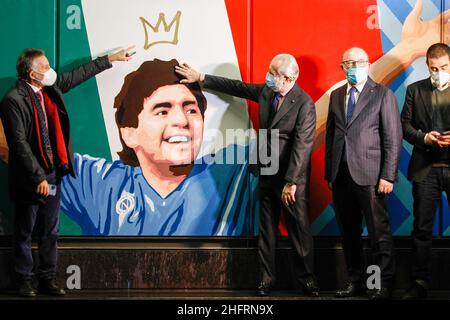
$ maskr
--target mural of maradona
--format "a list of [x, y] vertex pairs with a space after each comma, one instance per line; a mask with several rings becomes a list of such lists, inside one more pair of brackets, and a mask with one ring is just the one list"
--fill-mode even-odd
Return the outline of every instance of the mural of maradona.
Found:
[[[115, 98], [116, 120], [123, 149], [119, 154], [120, 159], [112, 162], [75, 153], [75, 164], [76, 178], [63, 178], [61, 207], [81, 228], [83, 235], [130, 235], [165, 236], [169, 235], [200, 236], [256, 235], [258, 218], [254, 209], [256, 179], [250, 171], [247, 159], [248, 147], [232, 144], [212, 155], [207, 155], [197, 159], [203, 140], [204, 118], [207, 102], [198, 84], [180, 84], [180, 77], [174, 72], [177, 60], [165, 61], [155, 59], [144, 63], [135, 71], [126, 76], [121, 90]], [[241, 161], [226, 162], [228, 153], [241, 156]]]

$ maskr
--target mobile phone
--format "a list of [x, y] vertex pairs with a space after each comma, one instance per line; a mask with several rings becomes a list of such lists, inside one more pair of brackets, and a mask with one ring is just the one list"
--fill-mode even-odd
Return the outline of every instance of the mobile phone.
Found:
[[54, 196], [56, 195], [56, 191], [57, 189], [56, 185], [49, 184], [49, 196]]

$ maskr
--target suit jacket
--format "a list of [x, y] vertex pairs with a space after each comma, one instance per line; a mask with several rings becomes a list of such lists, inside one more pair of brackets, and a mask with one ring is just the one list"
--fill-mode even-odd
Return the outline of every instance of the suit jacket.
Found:
[[342, 160], [344, 145], [347, 153], [348, 167], [353, 180], [360, 186], [377, 185], [380, 178], [394, 182], [397, 178], [397, 172], [401, 149], [402, 139], [400, 116], [395, 95], [385, 86], [376, 83], [369, 77], [361, 92], [354, 110], [352, 119], [346, 124], [345, 103], [347, 84], [336, 89], [331, 94], [327, 120], [325, 162], [325, 179], [331, 182], [335, 181]]
[[[47, 174], [41, 161], [34, 120], [34, 110], [27, 89], [28, 84], [23, 80], [18, 80], [15, 85], [4, 97], [0, 105], [0, 114], [9, 149], [8, 169], [9, 173], [9, 190], [11, 199], [35, 203], [44, 201], [36, 192], [37, 185], [47, 178]], [[75, 176], [73, 168], [73, 154], [68, 115], [64, 101], [63, 94], [79, 84], [111, 66], [106, 56], [100, 57], [69, 72], [58, 75], [56, 83], [52, 86], [46, 87], [46, 92], [56, 105], [67, 150], [69, 161], [69, 170], [71, 175]]]
[[404, 139], [414, 146], [408, 169], [408, 179], [418, 182], [422, 180], [428, 175], [433, 163], [433, 147], [425, 144], [424, 138], [427, 133], [433, 130], [433, 125], [432, 121], [433, 109], [431, 99], [433, 87], [429, 78], [415, 82], [407, 87], [406, 95], [401, 117]]
[[[315, 135], [316, 119], [315, 105], [307, 93], [300, 88], [297, 84], [290, 90], [276, 114], [270, 120], [270, 115], [271, 103], [275, 94], [273, 91], [264, 84], [250, 84], [217, 76], [205, 75], [204, 87], [242, 98], [258, 102], [259, 106], [259, 129], [278, 130], [279, 152], [277, 156], [279, 161], [279, 170], [275, 175], [271, 176], [270, 180], [280, 186], [287, 182], [294, 183], [298, 185], [307, 185], [309, 180], [310, 170], [310, 158]], [[270, 150], [270, 138], [266, 141], [268, 150]], [[261, 149], [264, 142], [259, 139], [259, 148]]]

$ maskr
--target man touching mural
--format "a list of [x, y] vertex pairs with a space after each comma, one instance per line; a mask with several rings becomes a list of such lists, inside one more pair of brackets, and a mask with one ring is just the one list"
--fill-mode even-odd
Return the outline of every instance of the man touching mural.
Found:
[[[50, 64], [44, 52], [37, 48], [26, 48], [19, 56], [16, 63], [17, 81], [0, 102], [0, 114], [9, 151], [8, 158], [8, 186], [10, 198], [14, 203], [14, 236], [13, 247], [14, 269], [19, 287], [18, 294], [24, 297], [33, 297], [38, 293], [59, 296], [66, 292], [56, 284], [57, 258], [57, 242], [59, 234], [60, 182], [64, 175], [75, 175], [69, 119], [63, 94], [96, 75], [112, 67], [113, 61], [129, 61], [129, 47], [110, 55], [99, 57], [68, 72], [57, 74]], [[32, 251], [32, 235], [35, 228], [38, 241], [39, 261], [35, 269]], [[39, 283], [37, 292], [32, 281], [35, 274]]]
[[[121, 88], [124, 76], [137, 69], [142, 62], [157, 57], [166, 60], [175, 57], [180, 61], [188, 61], [200, 67], [203, 72], [234, 78], [253, 80], [262, 79], [263, 73], [247, 64], [277, 49], [280, 43], [265, 39], [264, 52], [259, 50], [247, 55], [245, 22], [246, 12], [237, 4], [242, 1], [205, 1], [199, 0], [192, 2], [174, 1], [169, 4], [162, 1], [134, 1], [125, 9], [121, 2], [82, 0], [85, 25], [87, 40], [71, 31], [62, 32], [60, 65], [69, 64], [75, 59], [89, 55], [93, 57], [104, 54], [104, 48], [114, 47], [119, 43], [138, 43], [133, 61], [96, 77], [96, 85], [82, 87], [67, 99], [76, 101], [81, 98], [85, 101], [72, 120], [72, 134], [76, 150], [82, 154], [90, 154], [110, 160], [118, 160], [117, 153], [122, 149], [113, 111], [114, 98]], [[376, 81], [385, 85], [392, 85], [400, 104], [408, 83], [419, 79], [424, 71], [420, 66], [420, 61], [431, 44], [440, 41], [449, 44], [449, 13], [448, 6], [441, 7], [436, 1], [420, 0], [398, 2], [393, 0], [373, 1], [360, 1], [357, 5], [349, 5], [344, 16], [352, 19], [335, 18], [322, 20], [323, 11], [308, 14], [303, 18], [290, 19], [294, 30], [313, 30], [309, 17], [314, 21], [321, 21], [318, 35], [340, 24], [343, 29], [338, 38], [343, 40], [369, 38], [377, 49], [369, 49], [369, 55], [374, 61], [370, 69], [370, 76]], [[311, 53], [304, 48], [317, 48], [323, 38], [319, 36], [285, 43], [296, 56], [303, 52], [312, 58], [310, 66], [304, 64], [305, 78], [304, 85], [314, 93], [313, 86], [320, 87], [320, 94], [312, 94], [317, 109], [317, 126], [313, 157], [311, 199], [311, 220], [314, 234], [327, 235], [338, 235], [338, 229], [325, 182], [322, 182], [323, 165], [318, 154], [323, 151], [324, 133], [330, 95], [333, 90], [342, 85], [339, 75], [335, 75], [325, 66], [337, 57], [332, 56], [333, 50], [323, 51], [316, 49]], [[205, 92], [208, 102], [205, 128], [247, 128], [252, 110], [250, 103], [248, 111], [239, 104], [245, 105], [245, 101], [227, 101], [218, 96]], [[403, 173], [398, 183], [400, 187], [390, 197], [398, 214], [392, 217], [394, 235], [408, 235], [412, 227], [412, 200], [408, 192], [404, 192], [410, 185]], [[143, 26], [149, 34], [149, 40], [172, 39], [178, 33], [178, 44], [158, 44], [144, 50], [141, 45], [146, 44]], [[67, 235], [80, 235], [80, 228], [63, 214], [61, 233]], [[4, 197], [0, 202], [4, 217], [5, 232], [11, 232], [11, 212]], [[161, 22], [158, 33], [147, 25], [143, 25], [141, 16], [155, 27], [162, 18], [173, 27], [166, 33]], [[210, 135], [204, 135], [203, 148], [210, 143], [218, 150], [224, 147]], [[7, 162], [7, 148], [0, 129], [0, 158]], [[253, 33], [262, 35], [270, 28], [264, 23], [256, 23]], [[114, 37], [105, 37], [107, 26], [111, 27], [110, 21], [114, 21]], [[380, 30], [366, 29], [366, 18], [375, 20], [373, 27]], [[315, 65], [325, 67], [324, 71], [314, 73], [307, 70]], [[303, 4], [293, 3], [296, 12], [307, 12]], [[323, 9], [332, 13], [337, 2], [332, 1]], [[366, 4], [378, 3], [371, 17]], [[272, 8], [270, 2], [263, 2], [253, 9], [259, 8]], [[94, 140], [88, 138], [96, 129], [99, 134]], [[74, 47], [88, 47], [87, 51], [76, 51]], [[402, 151], [409, 159], [408, 148], [406, 144]], [[103, 15], [105, 4], [109, 9], [109, 15]], [[0, 164], [0, 169], [7, 169], [5, 162]], [[349, 32], [354, 27], [359, 31]]]
[[135, 71], [126, 76], [123, 85], [114, 102], [116, 123], [119, 130], [123, 150], [119, 152], [120, 160], [109, 163], [102, 159], [75, 154], [75, 167], [77, 178], [64, 178], [62, 190], [62, 209], [81, 227], [83, 234], [96, 235], [229, 235], [256, 234], [253, 197], [255, 181], [249, 170], [248, 157], [248, 147], [232, 144], [213, 155], [207, 155], [196, 160], [203, 141], [204, 119], [207, 102], [198, 84], [180, 84], [181, 77], [174, 72], [177, 60], [165, 61], [156, 59], [144, 63]]

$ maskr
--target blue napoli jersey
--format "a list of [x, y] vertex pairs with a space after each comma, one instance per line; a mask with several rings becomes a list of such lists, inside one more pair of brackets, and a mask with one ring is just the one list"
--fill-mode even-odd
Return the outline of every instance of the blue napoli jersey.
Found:
[[104, 159], [91, 157], [87, 155], [74, 154], [74, 167], [77, 177], [65, 176], [62, 181], [61, 206], [65, 213], [80, 226], [84, 235], [127, 236], [226, 236], [256, 235], [258, 231], [258, 223], [259, 219], [255, 196], [257, 180], [249, 171], [248, 156], [237, 164], [223, 164], [224, 157], [248, 153], [248, 147], [230, 145], [214, 155], [208, 155], [196, 161], [191, 172], [182, 183], [165, 198], [161, 197], [146, 180], [140, 167], [129, 166], [120, 161], [108, 162]]

